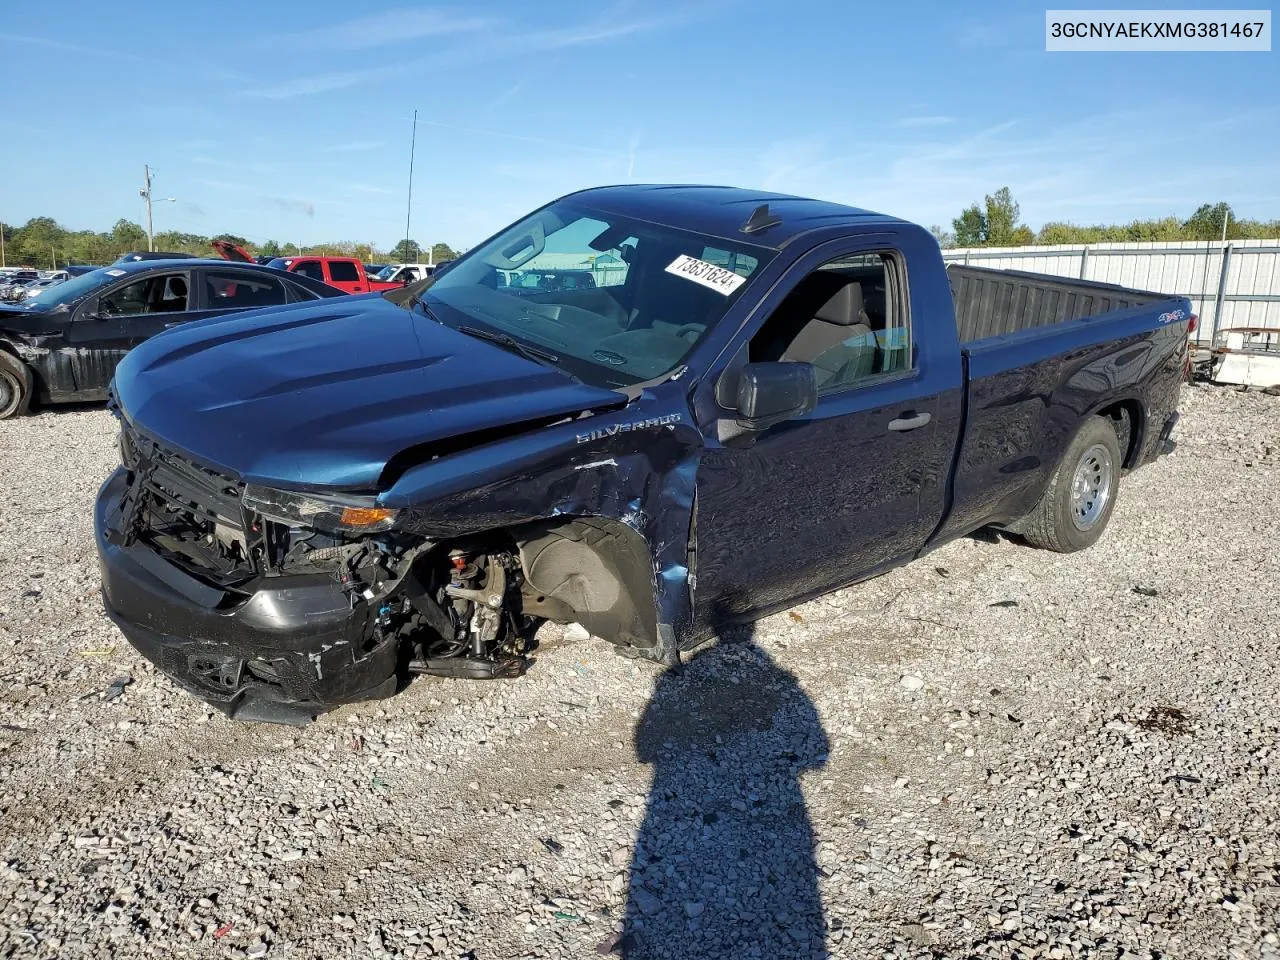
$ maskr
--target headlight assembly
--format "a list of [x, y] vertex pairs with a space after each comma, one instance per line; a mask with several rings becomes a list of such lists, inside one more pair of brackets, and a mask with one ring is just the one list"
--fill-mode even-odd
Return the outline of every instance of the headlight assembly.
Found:
[[398, 510], [376, 506], [376, 498], [344, 495], [302, 494], [249, 484], [244, 490], [243, 503], [246, 508], [267, 518], [292, 526], [304, 526], [327, 532], [371, 533], [386, 531], [393, 527]]

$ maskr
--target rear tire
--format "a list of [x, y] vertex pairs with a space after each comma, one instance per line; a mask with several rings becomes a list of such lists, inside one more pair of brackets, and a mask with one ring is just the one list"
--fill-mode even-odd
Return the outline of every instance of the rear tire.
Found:
[[29, 370], [17, 359], [0, 350], [0, 420], [8, 419], [26, 413], [30, 402], [33, 383], [33, 379]]
[[1067, 450], [1041, 499], [1033, 511], [1012, 529], [1034, 546], [1062, 553], [1074, 552], [1087, 548], [1099, 539], [1107, 527], [1115, 503], [1123, 460], [1116, 431], [1107, 419], [1095, 415], [1085, 422]]

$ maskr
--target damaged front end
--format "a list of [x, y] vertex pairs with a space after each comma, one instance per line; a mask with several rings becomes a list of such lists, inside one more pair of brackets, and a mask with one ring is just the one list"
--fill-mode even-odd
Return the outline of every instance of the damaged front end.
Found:
[[297, 493], [247, 484], [165, 448], [121, 422], [121, 466], [99, 493], [96, 524], [106, 610], [133, 644], [172, 679], [234, 718], [303, 723], [336, 704], [388, 696], [410, 672], [482, 679], [519, 676], [525, 668], [527, 638], [550, 602], [544, 595], [538, 618], [524, 609], [538, 600], [524, 580], [517, 543], [501, 534], [438, 542], [400, 529], [397, 510], [377, 506], [372, 498]]

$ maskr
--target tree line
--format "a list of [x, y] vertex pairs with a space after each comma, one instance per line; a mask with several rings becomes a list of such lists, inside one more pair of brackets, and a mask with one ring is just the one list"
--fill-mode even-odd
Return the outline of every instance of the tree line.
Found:
[[1037, 244], [1089, 244], [1105, 242], [1198, 241], [1222, 240], [1225, 223], [1226, 239], [1268, 239], [1280, 237], [1280, 220], [1267, 221], [1238, 218], [1230, 205], [1224, 202], [1202, 204], [1185, 220], [1172, 216], [1113, 225], [1079, 225], [1067, 222], [1049, 222], [1036, 231], [1020, 221], [1020, 208], [1007, 187], [1002, 187], [993, 194], [985, 196], [983, 204], [973, 203], [952, 220], [951, 232], [934, 225], [932, 231], [942, 247], [1010, 247]]
[[[5, 265], [50, 268], [72, 264], [104, 265], [113, 262], [124, 252], [147, 250], [147, 234], [140, 225], [125, 219], [119, 219], [110, 231], [69, 230], [50, 217], [34, 217], [21, 226], [0, 224]], [[447, 243], [436, 243], [429, 251], [412, 240], [402, 240], [389, 251], [379, 251], [370, 244], [344, 241], [306, 245], [300, 250], [297, 244], [268, 240], [259, 244], [237, 235], [225, 233], [211, 237], [178, 231], [164, 231], [154, 234], [155, 250], [213, 257], [217, 256], [211, 246], [212, 240], [225, 240], [242, 246], [253, 256], [296, 256], [300, 254], [355, 257], [365, 262], [442, 262], [456, 257], [457, 253]]]

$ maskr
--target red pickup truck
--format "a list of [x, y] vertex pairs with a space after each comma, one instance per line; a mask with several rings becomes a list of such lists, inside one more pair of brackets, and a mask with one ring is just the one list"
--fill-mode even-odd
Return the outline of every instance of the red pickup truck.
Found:
[[[270, 267], [304, 275], [328, 284], [349, 294], [384, 291], [403, 288], [404, 283], [379, 281], [368, 276], [361, 261], [355, 258], [322, 256], [298, 256], [271, 259], [266, 265]], [[224, 240], [214, 240], [211, 244], [224, 259], [245, 262], [257, 262], [243, 247]]]

